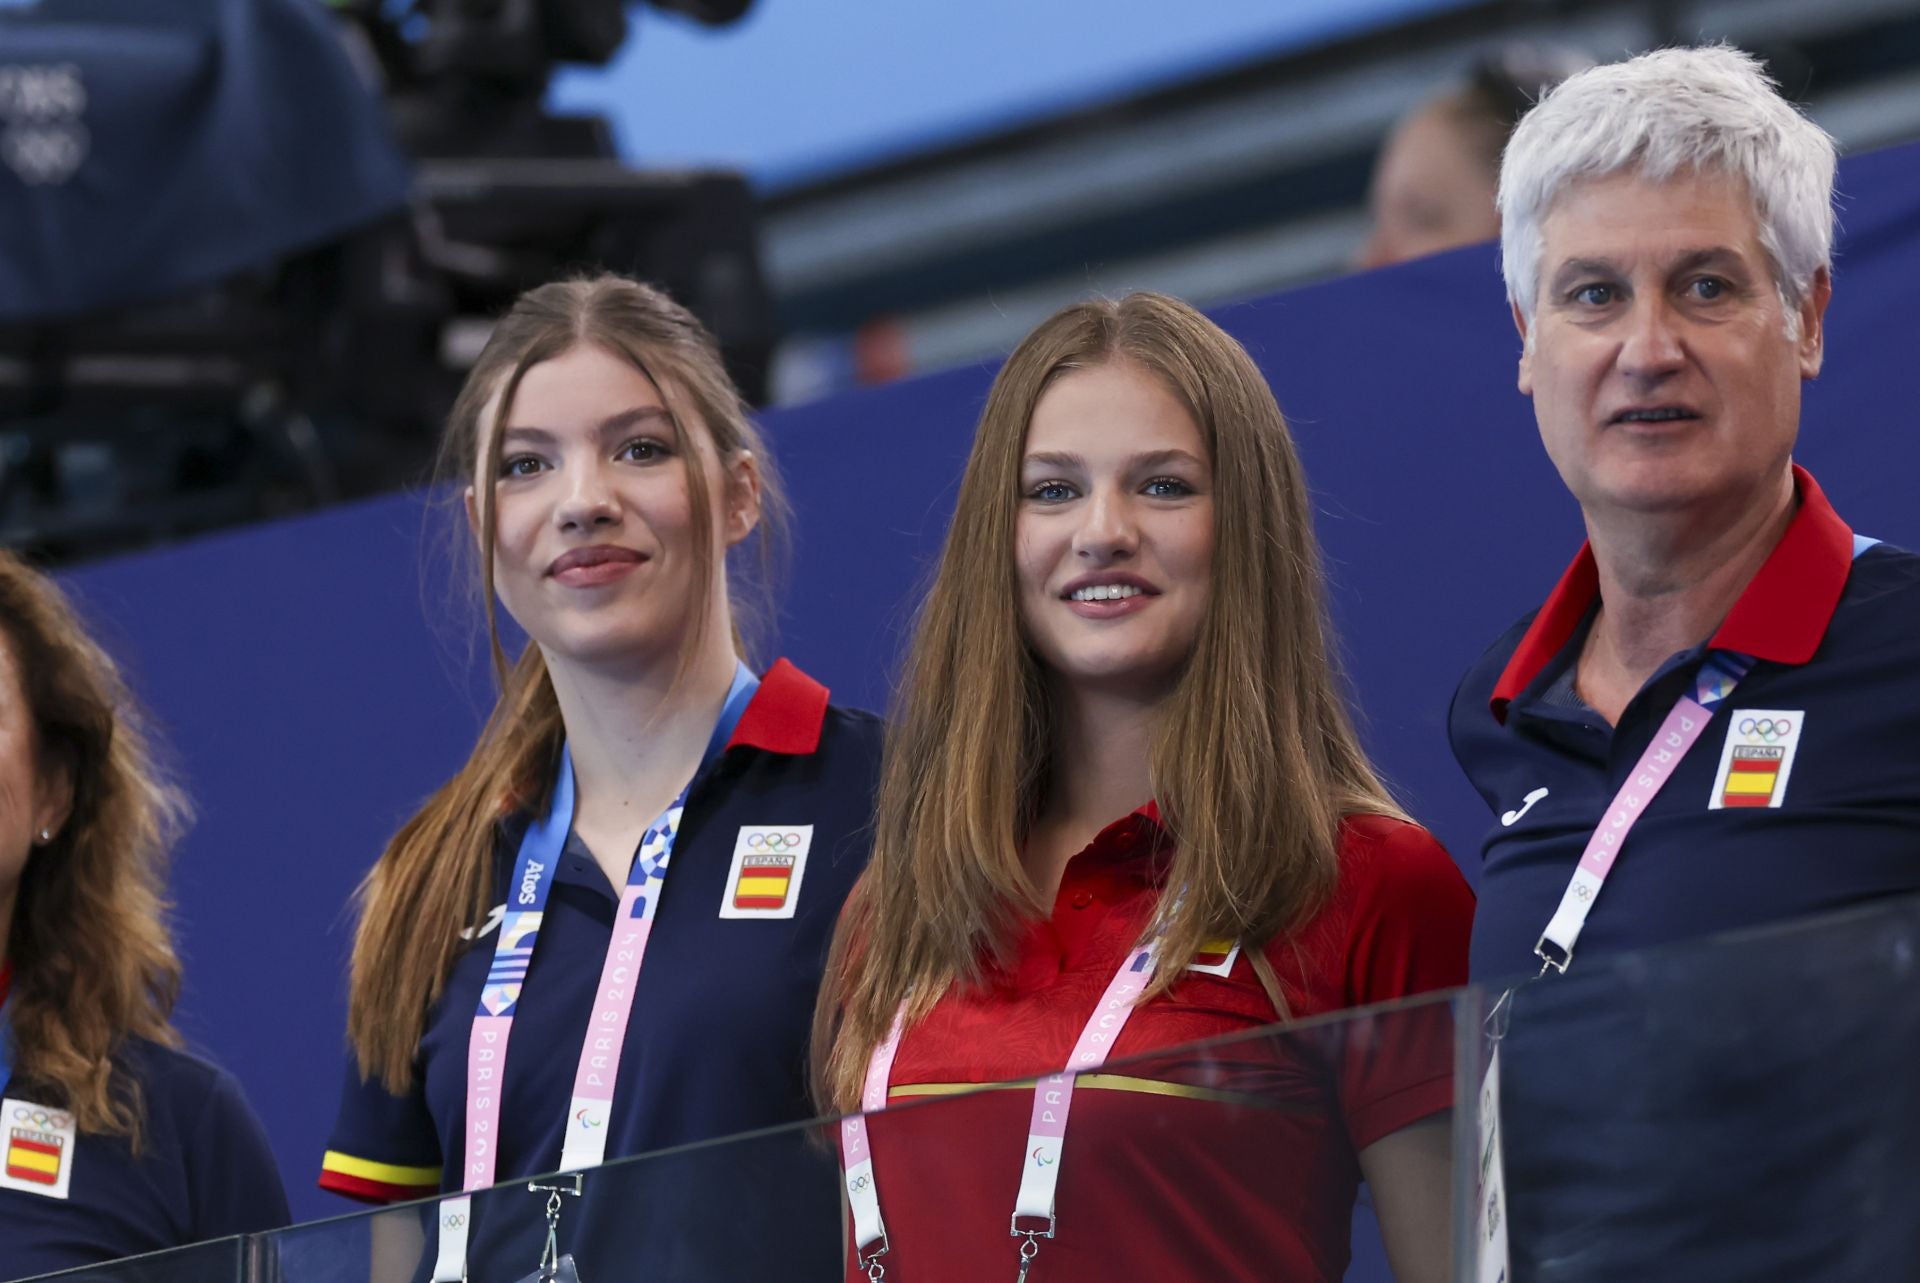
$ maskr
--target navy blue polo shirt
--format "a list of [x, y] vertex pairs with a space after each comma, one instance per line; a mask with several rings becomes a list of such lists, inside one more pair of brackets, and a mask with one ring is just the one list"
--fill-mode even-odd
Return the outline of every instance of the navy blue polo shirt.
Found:
[[[691, 787], [634, 999], [610, 1120], [609, 1160], [811, 1118], [806, 1053], [815, 998], [838, 912], [867, 858], [883, 727], [872, 715], [829, 707], [827, 690], [782, 660], [766, 674], [721, 754], [698, 773]], [[574, 1076], [617, 906], [617, 893], [586, 849], [569, 836], [518, 1006], [505, 1072], [497, 1167], [499, 1181], [550, 1172], [559, 1166]], [[487, 929], [457, 960], [422, 1037], [413, 1090], [399, 1097], [362, 1078], [351, 1061], [320, 1181], [324, 1188], [375, 1202], [459, 1189], [464, 1148], [468, 1033], [493, 953], [494, 937]], [[795, 1137], [791, 1144], [761, 1146], [745, 1157], [781, 1194], [771, 1205], [754, 1208], [755, 1235], [730, 1230], [714, 1251], [749, 1253], [727, 1276], [835, 1277], [839, 1264], [837, 1182], [830, 1151]], [[562, 1239], [580, 1258], [583, 1278], [607, 1277], [614, 1245], [631, 1227], [645, 1172], [589, 1181], [588, 1197], [565, 1212]], [[533, 1269], [544, 1227], [533, 1201], [505, 1219], [489, 1211], [518, 1201], [476, 1198], [469, 1258], [473, 1280], [518, 1279]], [[663, 1187], [646, 1191], [648, 1227], [684, 1223], [702, 1197], [694, 1167], [720, 1177], [726, 1154], [661, 1167]], [[753, 831], [810, 832], [805, 860], [783, 889], [781, 865], [760, 868], [742, 854]], [[502, 907], [526, 815], [503, 827], [494, 868]], [[620, 1271], [637, 1268], [623, 1244]]]
[[[73, 1143], [65, 1199], [11, 1187], [0, 1187], [0, 1278], [11, 1279], [99, 1263], [216, 1238], [281, 1228], [290, 1220], [284, 1189], [264, 1132], [233, 1077], [194, 1055], [133, 1038], [116, 1055], [116, 1070], [139, 1091], [144, 1107], [140, 1149], [136, 1155], [126, 1138], [83, 1134]], [[47, 1097], [16, 1077], [7, 1084], [4, 1095], [15, 1107]], [[11, 1160], [16, 1121], [0, 1117], [0, 1165]], [[0, 1000], [7, 978], [0, 973]]]
[[[1484, 843], [1470, 967], [1475, 980], [1497, 982], [1538, 971], [1534, 948], [1566, 889], [1586, 843], [1669, 711], [1692, 687], [1708, 649], [1743, 653], [1757, 659], [1627, 837], [1575, 949], [1577, 959], [1630, 950], [1847, 906], [1920, 888], [1920, 556], [1881, 544], [1855, 555], [1855, 539], [1808, 472], [1794, 467], [1799, 507], [1778, 544], [1707, 644], [1674, 655], [1648, 680], [1611, 727], [1573, 693], [1572, 675], [1597, 606], [1598, 578], [1590, 550], [1584, 547], [1542, 608], [1510, 629], [1467, 673], [1454, 698], [1448, 725], [1455, 757], [1497, 818]], [[1765, 738], [1782, 720], [1792, 731], [1791, 756], [1783, 759], [1783, 737]]]

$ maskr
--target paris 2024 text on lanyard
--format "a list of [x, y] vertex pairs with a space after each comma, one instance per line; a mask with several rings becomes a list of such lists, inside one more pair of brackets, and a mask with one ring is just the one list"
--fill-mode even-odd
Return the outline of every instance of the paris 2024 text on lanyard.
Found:
[[[572, 822], [575, 790], [570, 750], [563, 748], [549, 810], [529, 827], [521, 842], [492, 961], [470, 1031], [462, 1195], [441, 1204], [439, 1246], [433, 1280], [442, 1283], [464, 1278], [471, 1221], [471, 1191], [494, 1184], [507, 1051], [523, 983], [535, 951], [547, 901]], [[614, 1086], [640, 973], [691, 782], [644, 833], [622, 893], [579, 1059], [559, 1170], [574, 1171], [599, 1165], [605, 1157]], [[712, 759], [724, 744], [759, 682], [741, 664], [702, 762]]]
[[[1053, 1239], [1057, 1225], [1054, 1208], [1076, 1075], [1099, 1067], [1106, 1060], [1153, 973], [1157, 947], [1151, 942], [1131, 950], [1075, 1042], [1066, 1071], [1041, 1078], [1036, 1086], [1029, 1130], [1021, 1160], [1022, 1174], [1010, 1223], [1010, 1235], [1020, 1240], [1017, 1283], [1025, 1283], [1042, 1239]], [[842, 1157], [858, 1261], [873, 1283], [881, 1283], [890, 1246], [881, 1212], [865, 1114], [886, 1109], [891, 1068], [905, 1029], [904, 1004], [887, 1036], [870, 1058], [862, 1093], [862, 1114], [843, 1119], [841, 1134]]]
[[[1609, 805], [1587, 844], [1563, 897], [1534, 949], [1541, 962], [1540, 977], [1567, 972], [1579, 936], [1631, 830], [1703, 734], [1714, 713], [1755, 664], [1752, 656], [1712, 650], [1703, 661], [1692, 696], [1681, 696]], [[1497, 1031], [1479, 1094], [1480, 1187], [1476, 1215], [1479, 1283], [1498, 1283], [1508, 1275], [1506, 1199], [1499, 1124], [1500, 1062]], [[1511, 989], [1499, 998], [1490, 1022], [1497, 1027], [1511, 998]], [[1856, 535], [1851, 555], [1856, 559], [1878, 541]]]

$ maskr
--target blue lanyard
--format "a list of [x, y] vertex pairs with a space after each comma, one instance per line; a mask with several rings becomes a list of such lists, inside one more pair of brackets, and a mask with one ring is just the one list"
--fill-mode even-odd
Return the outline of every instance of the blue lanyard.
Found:
[[[476, 1012], [476, 1016], [513, 1016], [537, 942], [544, 910], [571, 826], [575, 801], [575, 783], [569, 748], [564, 745], [548, 812], [528, 826], [520, 844], [508, 893], [507, 907], [498, 932], [494, 955]], [[683, 809], [692, 781], [648, 830], [642, 846], [649, 858], [635, 858], [627, 880], [630, 886], [664, 878], [678, 828], [668, 820]], [[700, 770], [704, 770], [724, 749], [759, 684], [759, 678], [743, 663], [737, 663], [734, 680], [703, 755]]]

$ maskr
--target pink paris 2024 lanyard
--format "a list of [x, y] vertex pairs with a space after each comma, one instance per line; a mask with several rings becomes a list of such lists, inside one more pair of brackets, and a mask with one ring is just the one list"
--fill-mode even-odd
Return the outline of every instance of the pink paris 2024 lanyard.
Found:
[[[1709, 651], [1697, 676], [1693, 696], [1681, 695], [1610, 803], [1587, 843], [1559, 904], [1535, 946], [1542, 978], [1550, 971], [1563, 975], [1572, 962], [1574, 947], [1630, 832], [1703, 734], [1712, 716], [1756, 663], [1751, 656], [1729, 651]], [[1498, 1048], [1512, 994], [1511, 988], [1500, 996], [1488, 1021], [1494, 1046], [1480, 1087], [1482, 1187], [1478, 1197], [1480, 1279], [1504, 1278], [1507, 1265], [1504, 1184], [1498, 1123], [1500, 1068]], [[1854, 535], [1851, 558], [1856, 559], [1879, 542], [1869, 537]]]
[[[537, 945], [545, 907], [573, 819], [575, 786], [570, 751], [564, 747], [548, 812], [530, 825], [521, 842], [492, 960], [470, 1031], [462, 1195], [442, 1202], [434, 1283], [450, 1283], [465, 1277], [472, 1191], [494, 1184], [506, 1057], [521, 990]], [[641, 969], [691, 782], [644, 833], [623, 889], [578, 1063], [559, 1170], [572, 1171], [599, 1165], [605, 1158], [614, 1086]], [[701, 761], [710, 761], [721, 751], [758, 685], [758, 679], [741, 663]]]
[[[1716, 710], [1752, 668], [1754, 658], [1731, 651], [1709, 651], [1697, 676], [1693, 697], [1681, 696], [1616, 794], [1588, 842], [1572, 878], [1534, 951], [1542, 961], [1541, 977], [1551, 970], [1564, 974], [1572, 960], [1574, 946], [1629, 832], [1699, 739]], [[1879, 542], [1858, 534], [1853, 538], [1852, 557], [1856, 559]]]
[[[1015, 1206], [1010, 1221], [1010, 1236], [1020, 1239], [1018, 1280], [1025, 1282], [1042, 1238], [1053, 1239], [1056, 1229], [1055, 1200], [1076, 1076], [1105, 1062], [1153, 973], [1156, 950], [1153, 942], [1132, 949], [1076, 1040], [1065, 1071], [1041, 1078], [1037, 1083]], [[886, 1270], [881, 1259], [891, 1250], [880, 1207], [865, 1114], [886, 1109], [892, 1064], [904, 1032], [905, 1006], [901, 1007], [886, 1038], [871, 1056], [863, 1084], [862, 1113], [842, 1120], [841, 1137], [844, 1176], [853, 1220], [857, 1259], [873, 1283], [880, 1283]], [[1023, 1220], [1045, 1224], [1021, 1226]]]

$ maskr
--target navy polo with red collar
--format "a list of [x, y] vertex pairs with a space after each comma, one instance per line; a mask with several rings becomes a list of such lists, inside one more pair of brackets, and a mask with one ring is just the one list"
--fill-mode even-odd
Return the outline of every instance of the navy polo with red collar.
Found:
[[[1782, 538], [1708, 642], [1670, 657], [1631, 699], [1614, 727], [1579, 699], [1573, 674], [1599, 601], [1593, 553], [1584, 547], [1540, 610], [1517, 623], [1465, 674], [1450, 711], [1454, 755], [1497, 819], [1484, 842], [1471, 963], [1474, 978], [1495, 983], [1539, 970], [1534, 948], [1567, 887], [1587, 841], [1679, 697], [1690, 694], [1708, 650], [1745, 654], [1756, 661], [1630, 831], [1575, 949], [1579, 959], [1643, 948], [1920, 890], [1920, 556], [1881, 544], [1856, 553], [1856, 538], [1803, 468], [1794, 467], [1798, 508]], [[1741, 757], [1744, 741], [1770, 729], [1765, 714], [1784, 714], [1792, 737], [1790, 755]], [[1762, 773], [1730, 782], [1727, 774], [1758, 765]]]
[[[837, 914], [867, 858], [882, 725], [870, 714], [829, 707], [827, 690], [783, 660], [766, 673], [721, 753], [699, 771], [690, 789], [634, 1000], [613, 1100], [608, 1160], [789, 1124], [812, 1116], [805, 1052], [816, 995]], [[586, 1196], [563, 1211], [561, 1244], [579, 1256], [581, 1277], [833, 1278], [839, 1267], [837, 1178], [830, 1153], [799, 1132], [589, 1174]], [[617, 893], [584, 845], [569, 835], [519, 1003], [506, 1064], [496, 1169], [500, 1182], [553, 1171], [560, 1163], [575, 1073], [617, 907]], [[495, 938], [485, 925], [475, 945], [460, 954], [423, 1033], [412, 1090], [397, 1096], [350, 1065], [320, 1184], [368, 1201], [392, 1201], [459, 1189], [464, 1148], [468, 1033], [492, 957]], [[472, 1280], [517, 1280], [532, 1271], [541, 1249], [544, 1198], [515, 1192], [476, 1199], [469, 1261]], [[783, 889], [760, 881], [743, 887], [736, 851], [745, 831], [768, 826], [792, 832], [812, 826], [803, 870], [793, 872], [791, 917], [771, 911]], [[502, 906], [526, 817], [503, 824], [494, 864]]]
[[[0, 1189], [0, 1279], [24, 1278], [230, 1236], [280, 1229], [289, 1219], [284, 1189], [264, 1131], [235, 1080], [223, 1070], [191, 1054], [141, 1038], [129, 1038], [113, 1053], [120, 1086], [136, 1088], [142, 1105], [138, 1148], [123, 1136], [81, 1134], [57, 1163], [67, 1169], [64, 1191], [32, 1179], [53, 1173], [24, 1166], [15, 1146], [36, 1136], [34, 1113], [59, 1096], [13, 1076], [5, 1083], [6, 1116], [0, 1118], [0, 1165], [13, 1179]], [[7, 997], [12, 968], [0, 963], [0, 1008]], [[193, 1265], [212, 1270], [212, 1255], [193, 1258]], [[157, 1265], [150, 1278], [174, 1277]], [[10, 1044], [0, 1063], [12, 1060]]]

